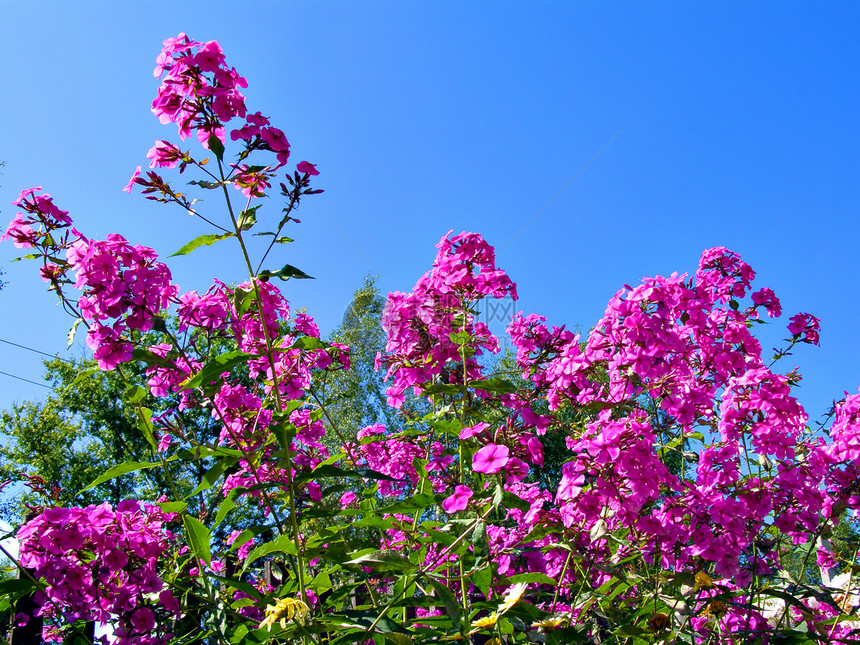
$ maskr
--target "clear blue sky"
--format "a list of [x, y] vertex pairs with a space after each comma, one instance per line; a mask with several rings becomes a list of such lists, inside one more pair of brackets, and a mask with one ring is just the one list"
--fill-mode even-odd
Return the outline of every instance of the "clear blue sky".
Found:
[[[757, 285], [774, 288], [787, 314], [765, 343], [775, 344], [789, 315], [803, 310], [822, 317], [822, 347], [800, 349], [784, 368], [799, 366], [806, 379], [800, 393], [812, 416], [860, 382], [858, 249], [860, 4], [845, 2], [646, 2], [258, 2], [254, 3], [88, 2], [5, 2], [0, 34], [4, 96], [0, 106], [0, 158], [8, 163], [0, 176], [0, 214], [5, 223], [16, 212], [9, 204], [22, 188], [41, 184], [92, 238], [116, 231], [167, 256], [204, 229], [181, 212], [119, 192], [156, 138], [176, 139], [174, 127], [160, 126], [149, 110], [158, 82], [150, 75], [162, 40], [183, 30], [197, 40], [219, 40], [230, 62], [248, 79], [247, 106], [271, 116], [292, 142], [294, 159], [318, 163], [325, 193], [303, 208], [293, 244], [280, 256], [318, 279], [286, 284], [287, 297], [316, 316], [324, 332], [333, 328], [366, 274], [378, 275], [382, 291], [408, 290], [432, 262], [435, 242], [450, 229], [479, 231], [500, 249], [623, 128], [627, 128], [499, 254], [499, 263], [519, 285], [522, 308], [586, 330], [598, 320], [614, 291], [647, 275], [692, 272], [703, 248], [722, 244], [740, 253], [758, 272]], [[0, 338], [64, 355], [68, 323], [30, 264], [8, 264], [16, 249], [4, 243], [0, 257], [9, 285], [0, 294]], [[182, 288], [206, 290], [215, 274], [229, 282], [244, 277], [221, 245], [170, 262]], [[0, 370], [38, 381], [42, 371], [38, 355], [0, 343]], [[42, 396], [46, 390], [0, 375], [1, 403]]]

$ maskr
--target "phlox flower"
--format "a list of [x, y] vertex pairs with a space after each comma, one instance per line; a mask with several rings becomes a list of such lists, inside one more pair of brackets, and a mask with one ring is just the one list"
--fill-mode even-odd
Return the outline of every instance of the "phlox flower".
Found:
[[444, 500], [441, 505], [444, 511], [449, 514], [465, 509], [468, 505], [469, 500], [473, 494], [472, 490], [468, 486], [462, 485], [456, 485], [454, 494], [453, 494]]
[[306, 161], [303, 161], [298, 163], [296, 168], [298, 172], [309, 175], [314, 176], [321, 174], [316, 169], [316, 164], [312, 164]]
[[495, 444], [489, 444], [477, 452], [473, 458], [473, 471], [488, 474], [497, 473], [505, 467], [509, 460], [510, 451], [507, 446]]
[[141, 166], [137, 166], [137, 167], [127, 185], [122, 190], [130, 194], [135, 183], [137, 179], [141, 173]]
[[788, 331], [794, 336], [803, 336], [801, 342], [817, 345], [819, 345], [820, 319], [808, 313], [799, 313], [791, 317], [788, 327]]

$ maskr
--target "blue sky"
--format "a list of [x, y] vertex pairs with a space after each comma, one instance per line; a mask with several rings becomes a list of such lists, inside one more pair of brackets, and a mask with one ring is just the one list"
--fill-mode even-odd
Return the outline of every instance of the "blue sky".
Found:
[[[176, 139], [175, 128], [160, 125], [149, 110], [158, 83], [150, 74], [163, 39], [184, 31], [197, 40], [219, 40], [231, 64], [248, 79], [247, 105], [270, 116], [292, 142], [294, 159], [318, 163], [325, 193], [304, 206], [291, 243], [275, 261], [294, 264], [317, 279], [286, 284], [287, 297], [316, 317], [325, 332], [335, 327], [365, 274], [377, 275], [381, 291], [408, 290], [430, 265], [438, 239], [450, 229], [478, 231], [501, 250], [497, 263], [518, 283], [522, 308], [586, 330], [598, 320], [614, 291], [647, 275], [693, 272], [702, 249], [722, 245], [736, 251], [758, 271], [757, 286], [770, 286], [783, 301], [784, 321], [768, 328], [764, 345], [773, 346], [793, 313], [805, 310], [822, 318], [822, 347], [801, 347], [783, 368], [798, 366], [805, 379], [799, 393], [813, 418], [860, 383], [860, 348], [856, 328], [860, 305], [854, 291], [860, 263], [857, 252], [860, 127], [857, 117], [860, 7], [855, 3], [745, 2], [695, 3], [333, 2], [181, 3], [87, 2], [4, 3], [0, 159], [0, 216], [6, 221], [16, 212], [8, 204], [26, 187], [42, 185], [90, 238], [117, 232], [166, 256], [206, 229], [183, 213], [119, 191], [156, 139]], [[0, 257], [9, 284], [0, 294], [0, 338], [66, 357], [67, 320], [28, 263], [8, 264], [17, 249], [4, 243]], [[224, 244], [169, 261], [181, 288], [205, 290], [216, 275], [228, 282], [244, 278], [230, 248]], [[38, 381], [43, 370], [37, 354], [0, 343], [0, 370]], [[42, 396], [47, 390], [1, 375], [2, 403]], [[276, 216], [280, 206], [272, 199], [268, 211]]]

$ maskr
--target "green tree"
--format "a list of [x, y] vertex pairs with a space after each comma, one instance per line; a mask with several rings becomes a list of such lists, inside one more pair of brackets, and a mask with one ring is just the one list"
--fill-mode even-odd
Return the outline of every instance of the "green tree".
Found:
[[375, 366], [376, 355], [384, 349], [386, 338], [380, 322], [385, 302], [375, 284], [375, 279], [367, 275], [363, 285], [356, 290], [352, 301], [345, 311], [341, 325], [327, 338], [328, 342], [345, 344], [350, 347], [350, 369], [323, 374], [322, 387], [315, 393], [319, 402], [324, 403], [327, 426], [335, 435], [333, 442], [339, 434], [346, 439], [354, 439], [359, 430], [369, 425], [379, 423], [393, 428], [398, 422], [396, 412], [387, 404], [383, 371], [377, 372]]
[[[45, 360], [46, 380], [54, 390], [41, 402], [25, 401], [3, 412], [0, 419], [5, 440], [0, 447], [0, 478], [31, 484], [31, 490], [22, 494], [15, 502], [6, 502], [2, 509], [2, 519], [14, 525], [26, 511], [24, 504], [86, 505], [107, 501], [115, 505], [124, 498], [141, 495], [148, 499], [156, 499], [166, 487], [161, 471], [145, 470], [109, 480], [91, 489], [79, 493], [112, 465], [129, 461], [151, 461], [152, 449], [139, 429], [129, 400], [134, 394], [118, 372], [104, 372], [96, 369], [93, 360], [68, 361], [58, 358]], [[137, 373], [134, 380], [145, 382], [143, 373]], [[157, 401], [153, 399], [150, 404], [158, 411]]]

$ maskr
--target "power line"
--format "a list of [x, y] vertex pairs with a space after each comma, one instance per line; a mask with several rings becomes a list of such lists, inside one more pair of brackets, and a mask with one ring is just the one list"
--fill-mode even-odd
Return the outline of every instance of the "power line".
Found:
[[63, 359], [56, 355], [45, 352], [34, 348], [10, 341], [0, 338], [0, 342], [33, 352], [41, 355], [60, 360], [66, 363], [74, 363], [66, 359]]
[[0, 374], [22, 381], [35, 385], [43, 387], [48, 389], [53, 390], [54, 388], [43, 383], [36, 382], [16, 375], [8, 373], [4, 371], [0, 371]]

